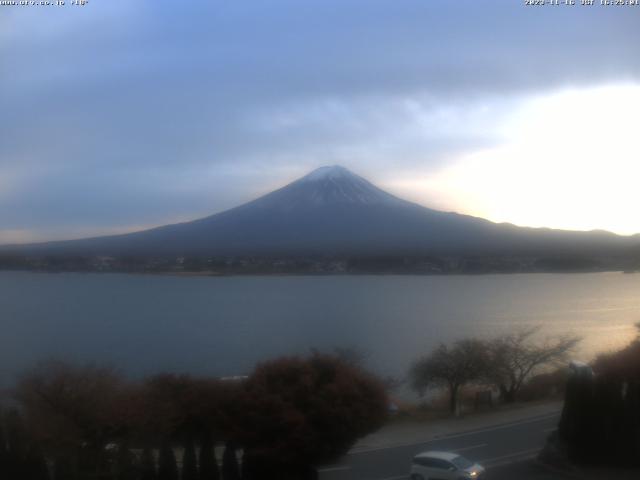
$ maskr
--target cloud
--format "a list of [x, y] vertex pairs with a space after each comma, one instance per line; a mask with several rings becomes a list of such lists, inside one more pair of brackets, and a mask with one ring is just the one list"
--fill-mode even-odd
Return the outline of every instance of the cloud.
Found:
[[495, 128], [523, 98], [572, 86], [583, 87], [640, 78], [640, 60], [633, 47], [640, 39], [635, 11], [610, 8], [526, 8], [518, 2], [444, 2], [363, 0], [204, 2], [97, 0], [83, 8], [4, 8], [0, 50], [2, 60], [0, 110], [7, 120], [0, 131], [0, 173], [19, 167], [21, 176], [10, 189], [0, 180], [0, 222], [4, 227], [36, 230], [54, 224], [76, 229], [101, 222], [107, 228], [164, 223], [176, 218], [190, 218], [240, 203], [323, 163], [342, 163], [403, 193], [403, 179], [431, 174], [461, 156], [497, 146], [504, 133]]

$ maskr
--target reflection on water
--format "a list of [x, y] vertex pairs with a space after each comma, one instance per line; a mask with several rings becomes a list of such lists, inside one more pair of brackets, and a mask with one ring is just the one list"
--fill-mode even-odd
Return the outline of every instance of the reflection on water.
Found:
[[640, 276], [615, 273], [581, 274], [535, 274], [464, 276], [345, 276], [200, 278], [109, 274], [45, 274], [2, 272], [0, 278], [0, 382], [7, 383], [14, 374], [42, 358], [52, 356], [84, 361], [108, 362], [134, 375], [160, 370], [227, 375], [247, 373], [256, 362], [275, 355], [306, 352], [311, 348], [329, 350], [336, 346], [356, 347], [368, 353], [370, 366], [385, 374], [403, 375], [412, 360], [438, 343], [466, 336], [491, 336], [519, 326], [541, 325], [541, 336], [576, 334], [584, 338], [577, 356], [585, 359], [626, 344], [635, 335], [634, 323], [640, 321]]

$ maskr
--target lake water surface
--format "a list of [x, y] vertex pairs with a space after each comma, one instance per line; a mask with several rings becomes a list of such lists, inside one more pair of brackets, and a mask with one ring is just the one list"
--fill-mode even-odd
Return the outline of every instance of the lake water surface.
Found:
[[624, 346], [635, 335], [634, 323], [640, 321], [640, 274], [603, 273], [591, 274], [524, 274], [468, 276], [381, 276], [185, 277], [117, 274], [47, 274], [0, 271], [0, 384], [11, 384], [16, 374], [43, 358], [51, 357], [111, 364], [134, 376], [163, 370], [201, 374], [234, 375], [249, 373], [256, 362], [278, 355], [308, 352], [312, 348], [328, 351], [336, 347], [354, 347], [368, 354], [368, 365], [382, 374], [403, 375], [412, 361], [439, 343], [467, 336], [490, 336], [524, 326], [540, 325], [543, 336], [578, 334], [584, 339], [576, 355], [587, 360], [600, 352]]

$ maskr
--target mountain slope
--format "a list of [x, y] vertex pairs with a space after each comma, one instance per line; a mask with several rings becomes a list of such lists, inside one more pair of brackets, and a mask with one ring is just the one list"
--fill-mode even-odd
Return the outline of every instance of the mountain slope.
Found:
[[390, 254], [399, 255], [422, 254], [613, 254], [624, 253], [632, 245], [640, 243], [634, 237], [622, 237], [606, 232], [576, 232], [515, 227], [507, 224], [496, 224], [480, 218], [432, 210], [398, 198], [376, 187], [366, 180], [339, 166], [320, 168], [282, 188], [241, 206], [199, 220], [123, 235], [21, 246], [20, 250], [52, 254], [113, 255], [289, 255]]

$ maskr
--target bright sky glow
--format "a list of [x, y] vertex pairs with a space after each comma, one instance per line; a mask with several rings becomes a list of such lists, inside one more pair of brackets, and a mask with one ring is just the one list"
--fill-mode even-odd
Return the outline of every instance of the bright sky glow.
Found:
[[640, 233], [640, 216], [636, 213], [640, 202], [640, 136], [638, 131], [640, 106], [640, 85], [614, 85], [598, 88], [565, 90], [551, 95], [530, 98], [508, 118], [504, 125], [498, 126], [510, 140], [498, 146], [464, 155], [425, 180], [424, 187], [433, 196], [448, 199], [450, 208], [501, 222], [509, 222], [521, 225], [583, 230], [604, 229], [623, 234]]

